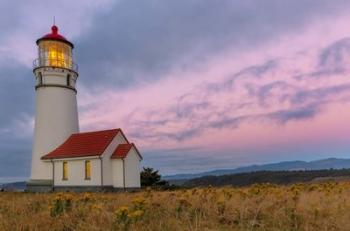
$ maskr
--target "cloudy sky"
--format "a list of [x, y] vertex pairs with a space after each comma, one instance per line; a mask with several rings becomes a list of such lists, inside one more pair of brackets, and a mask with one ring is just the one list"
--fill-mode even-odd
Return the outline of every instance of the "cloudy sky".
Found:
[[311, 160], [331, 157], [350, 158], [350, 31], [349, 20], [350, 1], [342, 0], [244, 0], [144, 0], [82, 0], [78, 1], [0, 0], [0, 107], [0, 182], [29, 178], [34, 114], [34, 80], [32, 72], [32, 63], [37, 54], [35, 40], [50, 31], [54, 15], [61, 33], [75, 44], [75, 61], [79, 66], [78, 100], [81, 131], [88, 131], [121, 127], [130, 140], [136, 143], [144, 157], [143, 165], [159, 168], [162, 174], [186, 173], [289, 160]]

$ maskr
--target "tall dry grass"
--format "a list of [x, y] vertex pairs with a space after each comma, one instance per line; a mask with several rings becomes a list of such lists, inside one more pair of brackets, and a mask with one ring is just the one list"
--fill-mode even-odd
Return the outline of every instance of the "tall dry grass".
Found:
[[350, 231], [350, 183], [323, 183], [317, 184], [284, 186], [264, 185], [255, 185], [250, 187], [240, 188], [225, 187], [221, 188], [201, 188], [164, 192], [148, 190], [135, 193], [59, 193], [41, 194], [19, 193], [0, 193], [0, 230], [111, 230], [256, 230], [263, 231], [334, 230]]

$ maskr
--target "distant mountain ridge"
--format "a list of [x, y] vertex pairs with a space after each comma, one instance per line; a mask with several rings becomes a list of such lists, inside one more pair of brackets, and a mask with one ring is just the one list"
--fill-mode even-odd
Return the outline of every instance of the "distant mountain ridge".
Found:
[[275, 163], [258, 165], [254, 165], [242, 167], [231, 169], [222, 169], [205, 172], [193, 174], [179, 174], [164, 176], [163, 179], [168, 180], [185, 180], [207, 176], [218, 176], [231, 174], [242, 173], [254, 172], [259, 171], [282, 171], [305, 170], [311, 170], [334, 169], [345, 169], [350, 168], [350, 159], [330, 158], [323, 159], [312, 161], [306, 162], [308, 161], [287, 161]]
[[22, 181], [20, 182], [16, 182], [10, 183], [0, 184], [0, 192], [1, 190], [10, 191], [24, 191], [26, 186], [26, 182]]
[[301, 183], [313, 183], [346, 182], [350, 182], [350, 169], [325, 169], [321, 170], [301, 170], [285, 171], [287, 170], [279, 171], [258, 171], [252, 172], [231, 174], [227, 175], [215, 176], [205, 176], [197, 178], [187, 180], [178, 186], [187, 187], [205, 187], [210, 185], [215, 187], [228, 186], [240, 187], [247, 186], [254, 184], [263, 184], [286, 185]]

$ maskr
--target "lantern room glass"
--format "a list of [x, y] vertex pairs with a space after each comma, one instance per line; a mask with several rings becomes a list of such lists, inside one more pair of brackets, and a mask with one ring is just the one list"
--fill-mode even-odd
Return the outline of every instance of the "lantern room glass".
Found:
[[60, 67], [69, 69], [73, 69], [72, 52], [72, 48], [68, 45], [65, 43], [58, 41], [54, 41], [50, 40], [52, 41], [41, 41], [39, 44], [39, 65], [42, 66], [47, 66]]

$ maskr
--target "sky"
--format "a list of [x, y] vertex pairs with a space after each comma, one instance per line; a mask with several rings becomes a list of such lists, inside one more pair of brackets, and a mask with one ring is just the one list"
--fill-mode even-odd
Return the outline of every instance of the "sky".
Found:
[[141, 165], [154, 167], [164, 175], [180, 173], [188, 173], [291, 160], [313, 160], [331, 157], [350, 158], [350, 35], [349, 16], [350, 2], [345, 0], [244, 0], [151, 0], [147, 1], [131, 0], [78, 0], [74, 1], [0, 0], [0, 164], [0, 183], [29, 178], [34, 117], [34, 77], [32, 73], [32, 63], [37, 55], [36, 39], [50, 32], [54, 16], [60, 33], [74, 43], [74, 60], [79, 66], [78, 92], [77, 96], [81, 131], [89, 131], [116, 128], [122, 128], [128, 139], [136, 144], [144, 158]]

